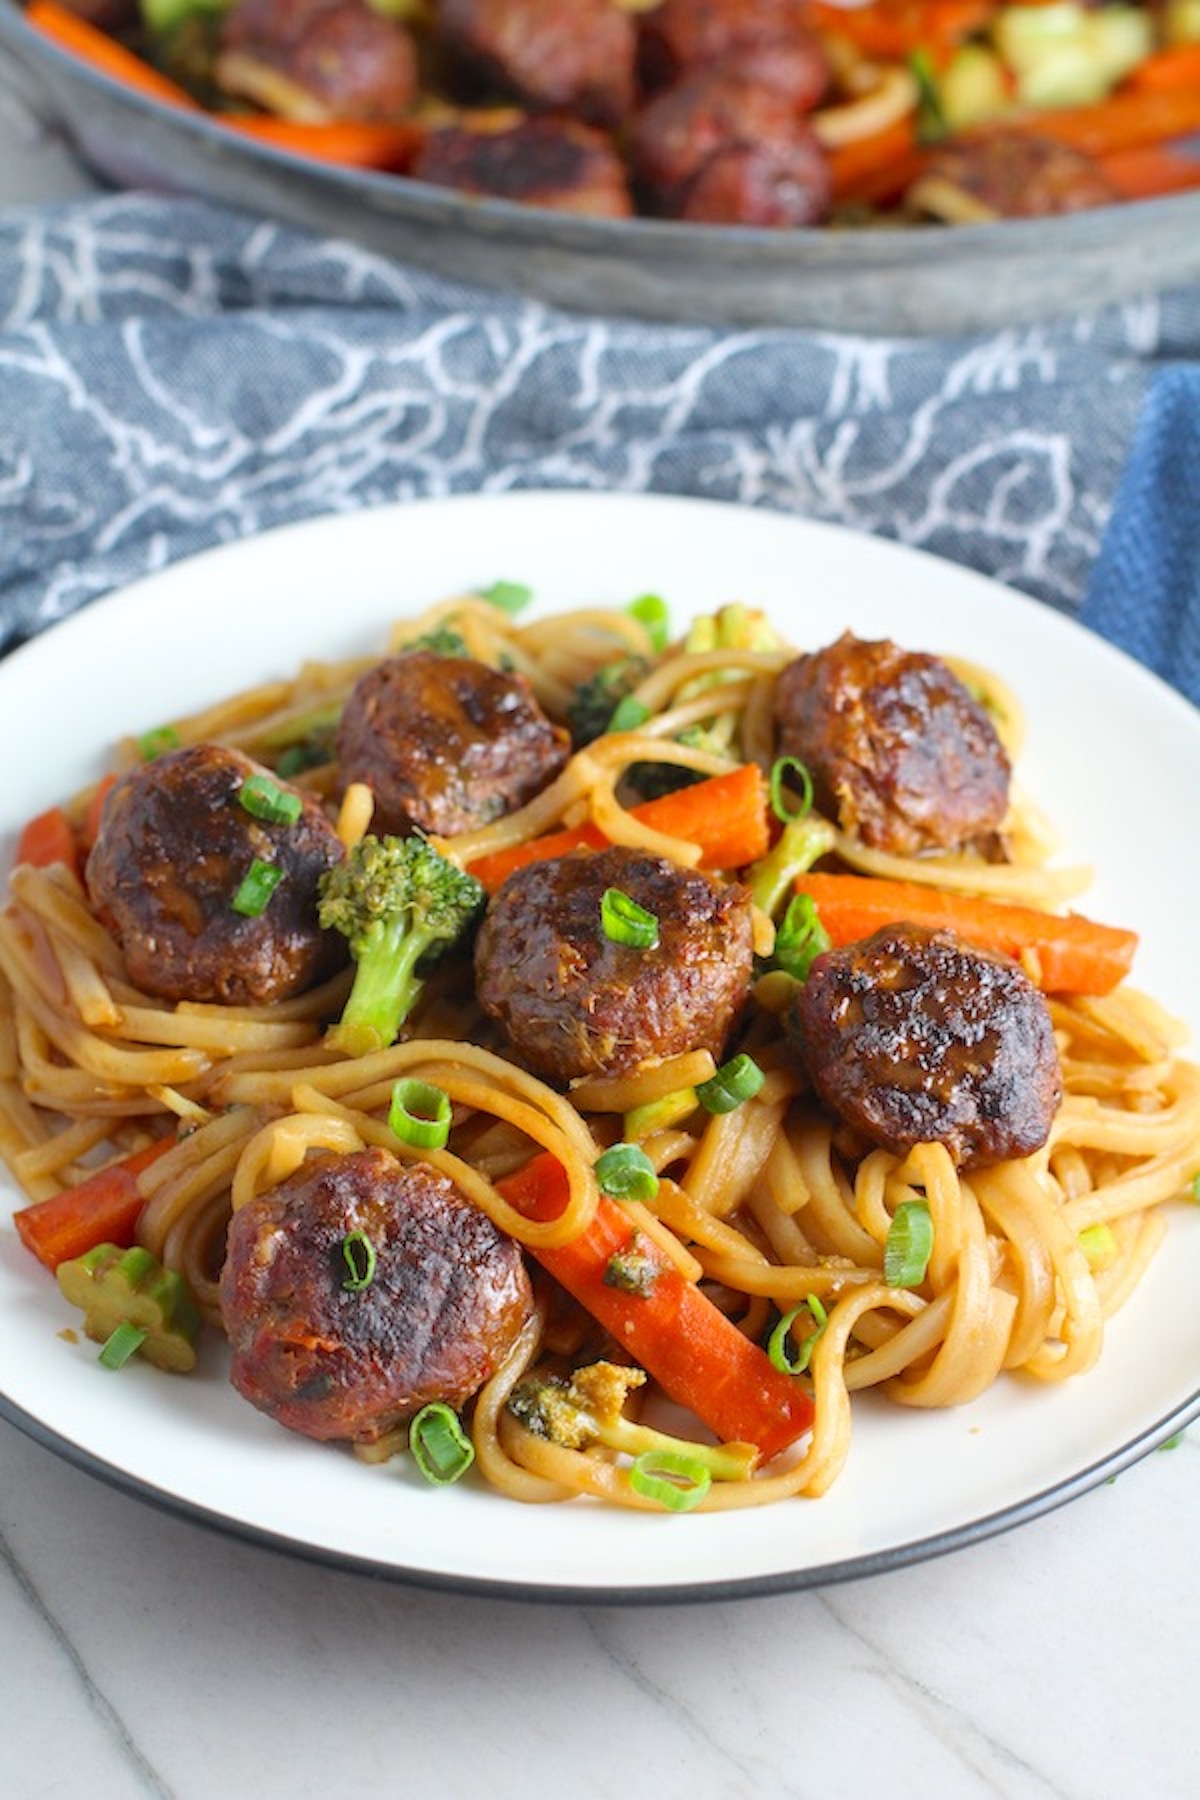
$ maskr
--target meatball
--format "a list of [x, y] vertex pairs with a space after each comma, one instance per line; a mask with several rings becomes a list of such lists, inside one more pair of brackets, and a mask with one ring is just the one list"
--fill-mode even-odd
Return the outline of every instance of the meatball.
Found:
[[625, 118], [633, 103], [637, 32], [631, 15], [608, 0], [441, 0], [435, 16], [435, 39], [452, 75], [473, 97], [502, 96], [535, 111], [562, 111], [596, 125], [615, 125]]
[[[403, 1164], [383, 1149], [369, 1149], [310, 1164], [241, 1209], [231, 1221], [220, 1285], [221, 1311], [233, 1354], [230, 1379], [244, 1398], [285, 1426], [315, 1439], [372, 1443], [435, 1399], [458, 1409], [500, 1366], [529, 1315], [532, 1293], [520, 1250], [448, 1181], [427, 1164]], [[357, 1235], [360, 1253], [374, 1252], [373, 1273], [365, 1286], [348, 1286], [347, 1239]], [[355, 1273], [362, 1274], [361, 1257], [352, 1257]]]
[[487, 823], [527, 802], [560, 771], [569, 753], [569, 734], [546, 719], [525, 676], [496, 670], [479, 661], [420, 650], [381, 662], [358, 681], [343, 711], [337, 743], [343, 783], [366, 783], [375, 796], [375, 830], [402, 835], [414, 829], [452, 837]]
[[567, 119], [521, 118], [498, 125], [462, 123], [430, 129], [410, 168], [412, 177], [460, 191], [594, 217], [622, 218], [631, 216], [633, 208], [624, 163], [607, 135], [596, 129]]
[[923, 1141], [943, 1143], [959, 1166], [970, 1169], [1029, 1154], [1045, 1144], [1062, 1095], [1061, 1071], [1047, 1001], [1014, 961], [966, 945], [955, 933], [903, 923], [882, 928], [867, 940], [819, 955], [789, 1008], [785, 1024], [820, 1099], [868, 1140], [901, 1155]]
[[779, 751], [803, 761], [812, 775], [819, 805], [873, 847], [902, 856], [969, 845], [984, 849], [1007, 813], [1010, 761], [987, 714], [943, 661], [928, 654], [903, 650], [889, 640], [865, 641], [846, 632], [835, 644], [791, 662], [779, 675], [774, 699]]
[[807, 17], [807, 0], [666, 0], [640, 17], [639, 66], [645, 88], [652, 93], [701, 68], [719, 66], [722, 71], [753, 75], [761, 84], [788, 92], [798, 110], [807, 110], [817, 103], [828, 85], [830, 72], [822, 43]]
[[326, 118], [384, 122], [396, 119], [410, 107], [417, 95], [418, 73], [415, 46], [407, 28], [360, 0], [236, 0], [221, 22], [220, 52], [216, 69], [217, 84], [225, 92], [249, 100], [285, 117], [320, 120]]
[[660, 95], [639, 113], [630, 132], [629, 157], [635, 185], [648, 212], [692, 221], [792, 228], [814, 225], [827, 213], [831, 191], [827, 159], [814, 134], [786, 97], [750, 80], [705, 67]]
[[[86, 866], [86, 882], [94, 906], [120, 943], [131, 980], [144, 991], [173, 1002], [193, 1000], [255, 1007], [302, 992], [333, 971], [344, 958], [343, 940], [317, 925], [318, 879], [344, 854], [335, 830], [316, 800], [279, 781], [242, 753], [211, 744], [170, 752], [118, 779], [105, 798], [99, 834]], [[240, 798], [247, 780], [262, 776], [301, 807], [295, 823], [273, 823], [252, 815]], [[233, 901], [256, 860], [281, 871], [281, 878], [257, 917], [235, 910]]]
[[909, 201], [914, 211], [927, 211], [956, 223], [993, 218], [1026, 218], [1058, 215], [1115, 203], [1122, 197], [1095, 160], [1073, 147], [1033, 135], [996, 129], [941, 146], [931, 154]]
[[[551, 1080], [562, 1084], [583, 1075], [621, 1073], [680, 1052], [706, 1047], [718, 1057], [745, 1000], [752, 972], [751, 901], [747, 890], [632, 849], [614, 847], [600, 852], [582, 852], [524, 867], [507, 880], [490, 903], [476, 943], [476, 978], [479, 1003], [500, 1025], [525, 1063]], [[610, 887], [621, 891], [658, 920], [658, 944], [647, 949], [609, 940], [601, 926], [601, 898]]]

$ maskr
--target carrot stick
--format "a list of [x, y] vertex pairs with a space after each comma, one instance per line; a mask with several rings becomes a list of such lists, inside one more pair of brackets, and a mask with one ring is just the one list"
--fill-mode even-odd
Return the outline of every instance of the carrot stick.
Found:
[[848, 9], [814, 0], [809, 9], [813, 23], [821, 30], [849, 41], [868, 59], [884, 61], [902, 61], [919, 48], [935, 51], [955, 45], [988, 23], [996, 8], [991, 0], [888, 0]]
[[79, 833], [79, 847], [81, 859], [84, 863], [99, 837], [105, 800], [119, 777], [111, 772], [103, 776], [97, 784], [90, 797]]
[[919, 175], [929, 153], [916, 143], [914, 116], [908, 115], [868, 137], [852, 141], [829, 151], [828, 160], [835, 204], [881, 204], [898, 197]]
[[1200, 187], [1200, 155], [1187, 153], [1168, 144], [1149, 144], [1113, 153], [1097, 160], [1104, 174], [1125, 199], [1133, 200], [1157, 197]]
[[46, 867], [62, 862], [75, 873], [79, 873], [78, 847], [75, 835], [65, 814], [60, 807], [52, 807], [27, 822], [18, 839], [15, 862], [28, 864], [37, 867]]
[[1165, 91], [1178, 88], [1200, 90], [1200, 42], [1185, 42], [1161, 48], [1144, 59], [1128, 76], [1126, 86], [1141, 90]]
[[1096, 923], [1076, 914], [1060, 916], [1004, 902], [942, 892], [922, 885], [851, 875], [807, 873], [797, 878], [796, 889], [812, 897], [821, 922], [835, 947], [858, 941], [886, 924], [903, 921], [935, 928], [949, 928], [979, 947], [1020, 959], [1027, 952], [1039, 984], [1045, 991], [1100, 995], [1110, 992], [1129, 973], [1138, 941], [1136, 933]]
[[[741, 869], [766, 853], [770, 839], [766, 780], [757, 765], [749, 764], [631, 808], [632, 817], [652, 828], [701, 846], [701, 867], [713, 869]], [[564, 855], [577, 848], [603, 848], [608, 841], [594, 825], [558, 832], [477, 859], [469, 869], [490, 893], [495, 891], [510, 874], [529, 864]]]
[[74, 1187], [66, 1187], [56, 1195], [17, 1210], [13, 1220], [21, 1240], [31, 1252], [51, 1270], [106, 1241], [129, 1248], [144, 1201], [137, 1183], [138, 1175], [177, 1143], [172, 1135], [156, 1141], [120, 1161], [110, 1163]]
[[420, 141], [420, 133], [410, 125], [342, 121], [324, 124], [303, 124], [272, 117], [223, 116], [220, 122], [233, 131], [278, 149], [342, 166], [401, 172], [409, 167]]
[[1200, 129], [1200, 86], [1191, 88], [1120, 90], [1091, 105], [1057, 109], [1031, 110], [1005, 116], [1002, 128], [1046, 136], [1096, 157], [1188, 135]]
[[168, 104], [190, 110], [200, 110], [186, 91], [76, 13], [52, 0], [31, 0], [24, 8], [24, 18], [31, 27], [59, 47], [125, 87]]
[[[646, 1295], [633, 1295], [606, 1284], [604, 1276], [612, 1256], [628, 1247], [633, 1227], [622, 1206], [602, 1194], [596, 1214], [585, 1232], [565, 1245], [532, 1251], [543, 1266], [659, 1384], [670, 1398], [699, 1417], [723, 1442], [753, 1442], [768, 1461], [808, 1430], [814, 1413], [810, 1399], [795, 1379], [777, 1370], [760, 1347], [748, 1338], [649, 1241], [638, 1245], [655, 1264], [654, 1282]], [[559, 1216], [568, 1199], [565, 1169], [552, 1155], [544, 1152], [496, 1185], [508, 1201], [528, 1217], [544, 1221]]]

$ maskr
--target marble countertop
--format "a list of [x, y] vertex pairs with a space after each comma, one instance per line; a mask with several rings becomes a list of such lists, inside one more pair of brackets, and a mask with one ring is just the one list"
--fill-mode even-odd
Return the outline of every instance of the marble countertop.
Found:
[[[119, 1800], [129, 1796], [310, 1796], [426, 1792], [448, 1796], [721, 1796], [966, 1795], [1115, 1800], [1138, 1787], [1168, 1800], [1195, 1793], [1197, 1757], [1185, 1714], [1200, 1671], [1200, 1430], [1065, 1507], [1011, 1532], [933, 1561], [842, 1585], [767, 1598], [679, 1607], [536, 1606], [406, 1588], [284, 1557], [213, 1533], [122, 1495], [0, 1423], [0, 1793]], [[63, 146], [42, 135], [0, 91], [0, 207], [87, 193], [92, 184]]]

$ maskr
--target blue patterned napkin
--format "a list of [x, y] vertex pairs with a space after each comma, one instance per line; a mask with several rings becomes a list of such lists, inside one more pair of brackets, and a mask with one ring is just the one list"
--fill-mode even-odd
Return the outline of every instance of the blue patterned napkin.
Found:
[[[872, 339], [808, 330], [718, 330], [575, 316], [457, 284], [345, 243], [316, 239], [198, 202], [125, 195], [12, 213], [0, 220], [0, 651], [114, 587], [200, 549], [302, 517], [427, 495], [542, 487], [658, 491], [736, 500], [880, 533], [960, 561], [1076, 614], [1096, 566], [1087, 618], [1173, 679], [1195, 682], [1198, 453], [1194, 363], [1200, 355], [1200, 287], [1057, 323], [942, 341]], [[1111, 527], [1114, 498], [1144, 407], [1148, 409]], [[1191, 612], [1185, 623], [1181, 565], [1191, 556]]]

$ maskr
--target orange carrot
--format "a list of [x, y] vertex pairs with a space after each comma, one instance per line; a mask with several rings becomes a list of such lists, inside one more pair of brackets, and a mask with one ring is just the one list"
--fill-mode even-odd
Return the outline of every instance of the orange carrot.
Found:
[[291, 153], [342, 166], [402, 172], [409, 167], [420, 141], [420, 133], [410, 125], [343, 121], [321, 124], [301, 124], [272, 117], [224, 116], [220, 122], [241, 135]]
[[866, 138], [855, 140], [829, 151], [828, 160], [835, 204], [882, 204], [898, 197], [919, 175], [929, 152], [917, 144], [914, 115], [907, 115]]
[[1185, 136], [1200, 130], [1200, 86], [1194, 88], [1120, 89], [1099, 102], [1071, 108], [1032, 110], [1006, 116], [1002, 127], [1048, 137], [1096, 157]]
[[1200, 42], [1182, 42], [1161, 48], [1144, 59], [1127, 77], [1127, 86], [1137, 89], [1161, 91], [1179, 88], [1200, 91]]
[[889, 923], [903, 921], [931, 927], [952, 929], [974, 945], [1019, 959], [1028, 952], [1031, 969], [1037, 968], [1039, 985], [1046, 991], [1098, 995], [1109, 993], [1129, 973], [1138, 941], [1136, 933], [1100, 924], [1075, 914], [1060, 916], [1009, 903], [944, 892], [918, 884], [853, 875], [807, 873], [797, 878], [796, 889], [810, 896], [834, 946], [855, 942]]
[[74, 1187], [67, 1187], [48, 1199], [33, 1203], [14, 1213], [14, 1223], [21, 1240], [32, 1253], [51, 1270], [105, 1241], [129, 1248], [144, 1201], [136, 1181], [139, 1174], [175, 1145], [175, 1137], [164, 1137], [121, 1160], [109, 1164]]
[[105, 799], [119, 777], [111, 772], [102, 777], [91, 794], [79, 832], [79, 848], [81, 860], [84, 864], [99, 836]]
[[[702, 867], [712, 869], [740, 869], [767, 853], [770, 837], [767, 783], [758, 765], [746, 764], [728, 772], [631, 808], [633, 817], [654, 829], [700, 845]], [[470, 865], [470, 871], [490, 893], [495, 891], [509, 875], [528, 864], [564, 855], [577, 848], [603, 848], [607, 841], [595, 825], [557, 832], [509, 849], [483, 856]]]
[[955, 45], [986, 25], [996, 8], [992, 0], [885, 0], [849, 9], [813, 0], [808, 12], [819, 29], [852, 42], [864, 57], [882, 61], [902, 61], [919, 48], [935, 51]]
[[125, 87], [168, 104], [190, 110], [200, 110], [187, 92], [75, 12], [51, 0], [31, 0], [24, 8], [24, 18], [30, 26], [59, 47]]
[[[762, 1349], [745, 1335], [650, 1241], [639, 1246], [656, 1267], [653, 1284], [645, 1295], [635, 1295], [606, 1284], [604, 1277], [612, 1256], [628, 1247], [633, 1228], [628, 1213], [603, 1194], [588, 1230], [564, 1246], [532, 1251], [545, 1268], [661, 1387], [672, 1400], [690, 1410], [725, 1442], [751, 1442], [768, 1461], [802, 1435], [813, 1421], [812, 1403], [796, 1380], [776, 1369]], [[568, 1199], [566, 1172], [553, 1156], [544, 1152], [496, 1185], [509, 1202], [528, 1217], [544, 1221], [560, 1215]]]
[[52, 807], [27, 822], [18, 839], [15, 862], [29, 864], [36, 867], [46, 867], [63, 862], [75, 875], [79, 873], [78, 847], [75, 835], [65, 814], [60, 807]]
[[1133, 200], [1157, 197], [1200, 187], [1200, 156], [1169, 144], [1149, 144], [1116, 152], [1099, 159], [1101, 169], [1124, 199]]

